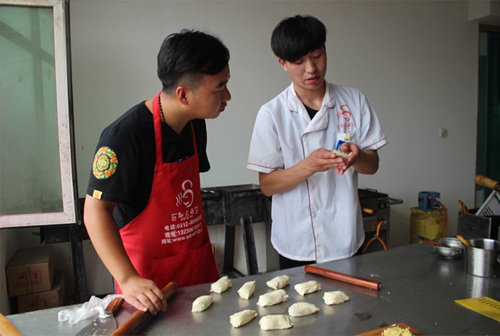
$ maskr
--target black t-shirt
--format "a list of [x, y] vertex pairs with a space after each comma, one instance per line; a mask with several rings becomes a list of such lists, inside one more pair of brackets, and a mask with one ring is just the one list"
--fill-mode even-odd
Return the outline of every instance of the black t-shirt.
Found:
[[[117, 203], [113, 214], [120, 229], [126, 225], [143, 211], [148, 203], [152, 187], [156, 158], [154, 132], [153, 115], [143, 102], [133, 107], [114, 122], [103, 130], [98, 143], [86, 194], [108, 201]], [[179, 135], [167, 125], [162, 123], [163, 160], [165, 163], [180, 161], [194, 155], [191, 126], [189, 122]], [[205, 120], [201, 119], [192, 120], [199, 158], [199, 168], [201, 173], [209, 170], [210, 166], [206, 152], [206, 143], [207, 137]]]

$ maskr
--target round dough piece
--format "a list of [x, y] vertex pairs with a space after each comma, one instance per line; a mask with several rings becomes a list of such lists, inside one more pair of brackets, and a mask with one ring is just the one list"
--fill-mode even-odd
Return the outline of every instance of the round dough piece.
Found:
[[257, 314], [255, 310], [244, 310], [230, 316], [230, 323], [233, 327], [237, 328], [244, 325], [248, 323], [252, 320], [257, 316]]
[[264, 294], [260, 295], [258, 300], [257, 305], [263, 307], [270, 306], [281, 303], [287, 301], [288, 297], [284, 289], [280, 289]]
[[322, 289], [321, 284], [314, 280], [303, 283], [297, 284], [294, 287], [297, 292], [301, 295], [304, 296], [311, 293], [318, 291]]
[[351, 298], [344, 293], [345, 292], [339, 291], [332, 291], [330, 292], [325, 292], [323, 297], [325, 304], [329, 305], [333, 305], [342, 303], [347, 301]]
[[291, 320], [288, 315], [266, 315], [261, 318], [259, 322], [260, 328], [263, 330], [267, 330], [288, 329], [294, 326]]
[[193, 301], [192, 308], [192, 312], [201, 312], [207, 309], [211, 306], [214, 301], [212, 296], [208, 295], [202, 295]]
[[313, 314], [319, 311], [319, 308], [314, 305], [314, 304], [306, 302], [298, 302], [296, 303], [295, 303], [289, 307], [288, 312], [290, 316], [297, 317], [309, 315]]
[[232, 282], [226, 275], [215, 282], [211, 284], [211, 292], [220, 293], [218, 294], [222, 293], [232, 286]]
[[238, 291], [239, 296], [244, 299], [249, 299], [253, 294], [255, 290], [255, 285], [256, 281], [255, 280], [253, 281], [249, 281], [242, 285], [240, 289]]
[[266, 285], [271, 288], [275, 290], [277, 289], [281, 289], [288, 285], [290, 281], [290, 277], [287, 275], [280, 275], [266, 282]]

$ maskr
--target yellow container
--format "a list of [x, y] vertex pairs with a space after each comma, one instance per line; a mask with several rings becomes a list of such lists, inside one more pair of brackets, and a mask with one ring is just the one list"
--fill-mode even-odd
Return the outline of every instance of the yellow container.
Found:
[[437, 209], [429, 211], [424, 211], [416, 207], [411, 207], [410, 234], [410, 244], [420, 242], [422, 241], [416, 238], [415, 239], [415, 235], [419, 235], [430, 239], [434, 239], [444, 237], [446, 234], [446, 216], [445, 209]]

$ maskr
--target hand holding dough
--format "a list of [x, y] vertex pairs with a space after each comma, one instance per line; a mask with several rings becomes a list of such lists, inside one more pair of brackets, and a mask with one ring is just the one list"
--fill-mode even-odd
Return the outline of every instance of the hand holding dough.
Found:
[[304, 296], [322, 289], [321, 285], [317, 282], [317, 281], [314, 280], [303, 283], [297, 284], [294, 287], [297, 292], [301, 295]]
[[257, 316], [257, 314], [255, 310], [244, 310], [230, 316], [230, 322], [233, 327], [237, 328], [244, 325], [248, 323], [252, 320]]
[[258, 299], [257, 305], [263, 307], [270, 306], [281, 303], [287, 301], [288, 297], [284, 289], [279, 289], [259, 296], [259, 301]]
[[297, 302], [290, 306], [288, 310], [289, 315], [295, 317], [310, 315], [319, 311], [319, 308], [314, 305], [314, 304], [306, 302]]
[[344, 292], [340, 291], [333, 291], [329, 292], [325, 292], [323, 297], [325, 304], [330, 305], [339, 304], [344, 302], [350, 300], [349, 296], [347, 296]]
[[211, 292], [220, 293], [218, 294], [222, 293], [232, 286], [232, 283], [230, 279], [226, 276], [222, 277], [214, 283], [211, 284]]
[[266, 315], [261, 318], [259, 322], [260, 327], [262, 330], [266, 330], [287, 329], [293, 327], [293, 324], [290, 319], [288, 315]]
[[290, 280], [289, 276], [287, 275], [280, 275], [266, 282], [266, 285], [271, 288], [277, 290], [275, 289], [279, 289], [283, 288], [289, 284]]
[[256, 281], [255, 280], [253, 281], [249, 281], [244, 284], [238, 291], [239, 296], [244, 299], [248, 299], [251, 297], [255, 290], [255, 285]]
[[201, 312], [205, 310], [211, 306], [213, 302], [213, 297], [209, 295], [203, 295], [194, 300], [192, 306], [192, 312]]

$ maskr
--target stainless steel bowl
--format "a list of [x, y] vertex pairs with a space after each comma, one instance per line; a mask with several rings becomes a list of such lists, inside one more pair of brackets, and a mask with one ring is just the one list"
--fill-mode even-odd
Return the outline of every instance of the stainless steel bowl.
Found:
[[464, 246], [459, 239], [451, 237], [446, 237], [442, 238], [438, 238], [433, 240], [449, 247], [442, 247], [433, 245], [434, 252], [447, 259], [455, 259], [462, 258], [464, 254]]

